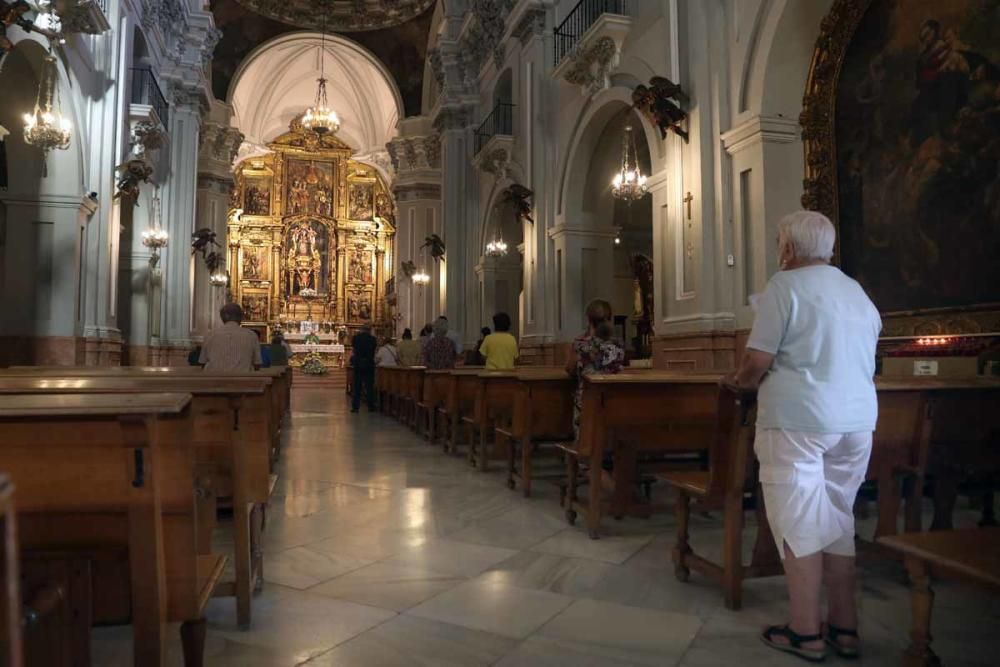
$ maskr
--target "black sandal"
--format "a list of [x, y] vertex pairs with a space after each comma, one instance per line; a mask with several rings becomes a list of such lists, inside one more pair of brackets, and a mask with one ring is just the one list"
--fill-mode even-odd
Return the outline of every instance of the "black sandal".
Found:
[[845, 646], [838, 641], [840, 636], [848, 637], [859, 638], [857, 630], [841, 628], [828, 623], [825, 626], [824, 639], [827, 644], [831, 646], [838, 656], [847, 659], [856, 659], [860, 657], [860, 651], [858, 646]]
[[[821, 634], [807, 635], [800, 635], [791, 630], [787, 624], [783, 626], [768, 626], [760, 636], [761, 641], [771, 648], [794, 655], [802, 659], [812, 662], [823, 662], [826, 656], [826, 647], [819, 649], [804, 648], [802, 644], [807, 642], [820, 641], [824, 639]], [[781, 636], [788, 639], [788, 644], [777, 643], [772, 640], [772, 636]]]

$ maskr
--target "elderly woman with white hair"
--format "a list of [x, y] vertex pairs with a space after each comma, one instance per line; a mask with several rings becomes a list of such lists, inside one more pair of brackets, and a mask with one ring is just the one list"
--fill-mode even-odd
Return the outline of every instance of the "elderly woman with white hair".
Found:
[[[788, 625], [767, 627], [761, 638], [769, 646], [815, 662], [825, 659], [827, 645], [843, 658], [859, 656], [853, 504], [866, 472], [877, 415], [877, 401], [874, 380], [876, 343], [882, 326], [878, 311], [858, 283], [830, 264], [836, 233], [830, 220], [818, 212], [800, 211], [784, 217], [778, 224], [778, 253], [781, 270], [773, 276], [757, 302], [756, 317], [739, 370], [725, 381], [742, 388], [759, 388], [755, 447], [767, 514], [784, 565], [790, 601]], [[821, 597], [825, 583], [828, 607], [825, 625], [822, 620]]]

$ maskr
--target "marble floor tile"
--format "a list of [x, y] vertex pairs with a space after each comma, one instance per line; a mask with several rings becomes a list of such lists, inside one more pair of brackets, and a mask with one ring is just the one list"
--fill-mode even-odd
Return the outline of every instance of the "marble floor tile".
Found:
[[[496, 663], [496, 667], [634, 667], [648, 663], [634, 661], [634, 656], [630, 652], [609, 647], [585, 645], [570, 641], [563, 641], [537, 635], [528, 638], [513, 651]], [[675, 662], [659, 662], [656, 667], [670, 667]]]
[[412, 615], [514, 638], [525, 638], [574, 601], [572, 597], [540, 591], [536, 591], [478, 580], [463, 584], [431, 599], [406, 613]]
[[701, 619], [691, 615], [644, 609], [593, 600], [578, 600], [543, 626], [538, 634], [546, 638], [592, 648], [598, 653], [602, 649], [611, 649], [634, 663], [654, 666], [673, 663], [681, 657], [696, 635], [701, 625]]
[[396, 566], [383, 563], [377, 563], [350, 572], [310, 589], [311, 593], [401, 612], [467, 581], [465, 577], [438, 573], [411, 567]]
[[206, 613], [211, 633], [230, 642], [264, 649], [292, 656], [299, 662], [304, 662], [357, 635], [395, 616], [395, 612], [295, 590], [279, 586], [271, 585], [254, 598], [252, 626], [248, 633], [236, 630], [235, 607], [229, 599], [210, 600]]
[[715, 612], [723, 603], [722, 588], [713, 580], [694, 576], [686, 583], [676, 579], [672, 569], [668, 571], [660, 569], [650, 570], [633, 567], [609, 565], [600, 579], [585, 592], [584, 597], [636, 607], [689, 614], [705, 618]]
[[264, 578], [267, 582], [298, 589], [305, 589], [369, 564], [374, 561], [331, 553], [317, 551], [305, 546], [268, 554], [264, 562]]
[[491, 583], [545, 591], [578, 597], [590, 597], [593, 590], [615, 566], [597, 561], [524, 551], [500, 563], [481, 575], [480, 579]]
[[533, 551], [621, 564], [653, 539], [651, 534], [623, 535], [610, 532], [602, 532], [600, 539], [594, 540], [590, 539], [585, 529], [579, 526], [566, 529], [532, 547]]
[[373, 525], [368, 527], [352, 527], [341, 532], [335, 536], [310, 543], [309, 547], [316, 551], [376, 561], [388, 558], [404, 550], [424, 544], [430, 537], [426, 530], [420, 528], [412, 529], [385, 529], [378, 525]]
[[307, 662], [305, 667], [483, 667], [493, 664], [516, 645], [516, 640], [458, 626], [402, 614]]
[[565, 523], [552, 516], [526, 508], [515, 507], [494, 518], [477, 521], [462, 529], [449, 535], [450, 539], [467, 542], [514, 549], [528, 549], [565, 529]]
[[384, 561], [386, 564], [407, 567], [414, 567], [424, 570], [457, 576], [472, 577], [517, 554], [514, 550], [467, 543], [446, 539], [436, 539], [401, 551], [394, 556]]

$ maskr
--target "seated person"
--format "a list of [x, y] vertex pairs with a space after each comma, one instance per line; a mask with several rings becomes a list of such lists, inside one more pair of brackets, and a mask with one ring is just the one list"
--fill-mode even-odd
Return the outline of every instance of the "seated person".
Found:
[[575, 339], [570, 349], [565, 370], [576, 379], [577, 384], [574, 396], [574, 434], [579, 438], [579, 426], [582, 407], [583, 376], [593, 374], [618, 374], [624, 366], [625, 354], [623, 347], [613, 339], [612, 309], [609, 303], [603, 300], [594, 300], [587, 306], [586, 314], [589, 325], [587, 332]]
[[268, 349], [268, 353], [270, 365], [275, 367], [288, 365], [288, 357], [289, 359], [288, 349], [281, 332], [276, 332], [272, 337], [272, 342]]
[[395, 346], [391, 338], [384, 338], [382, 344], [378, 349], [376, 353], [375, 360], [377, 367], [394, 367], [399, 365], [399, 356]]
[[511, 317], [506, 313], [500, 312], [493, 317], [493, 322], [497, 333], [487, 334], [478, 350], [485, 359], [485, 366], [487, 371], [508, 371], [514, 368], [515, 361], [518, 357], [518, 344], [516, 338], [509, 332], [511, 325]]
[[446, 320], [440, 319], [434, 323], [433, 334], [423, 347], [423, 363], [428, 369], [437, 370], [450, 369], [454, 368], [457, 357], [453, 341], [448, 336], [448, 325]]
[[418, 366], [421, 364], [422, 350], [422, 343], [413, 339], [413, 335], [411, 330], [408, 328], [403, 331], [402, 340], [397, 348], [400, 364], [407, 367]]

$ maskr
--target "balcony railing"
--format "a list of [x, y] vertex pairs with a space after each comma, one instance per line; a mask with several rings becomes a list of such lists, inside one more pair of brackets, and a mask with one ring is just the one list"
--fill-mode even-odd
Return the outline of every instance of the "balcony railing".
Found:
[[513, 136], [513, 114], [514, 104], [500, 101], [475, 132], [475, 153], [479, 154], [492, 137], [498, 135]]
[[150, 68], [131, 68], [132, 79], [131, 84], [131, 104], [144, 104], [152, 107], [165, 128], [169, 130], [169, 106]]
[[576, 45], [584, 34], [597, 22], [598, 18], [604, 14], [615, 14], [629, 17], [629, 0], [581, 0], [554, 32], [555, 61], [557, 65]]

